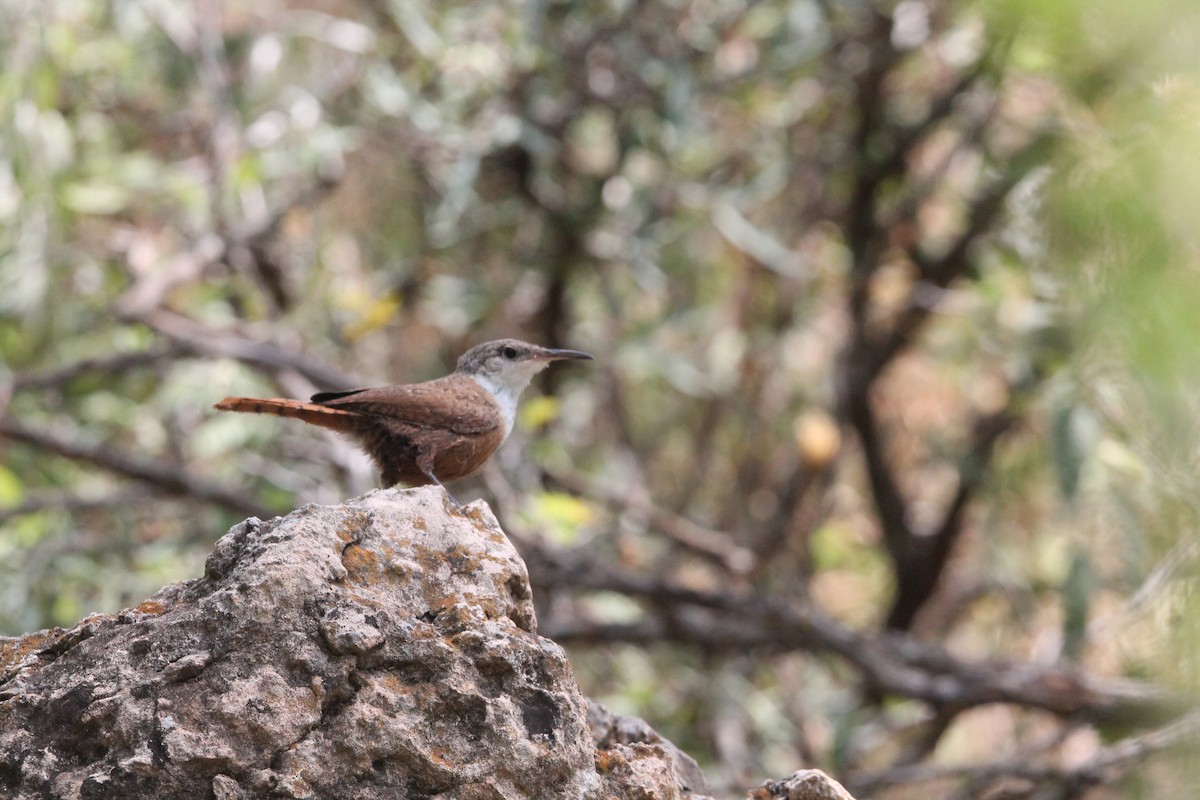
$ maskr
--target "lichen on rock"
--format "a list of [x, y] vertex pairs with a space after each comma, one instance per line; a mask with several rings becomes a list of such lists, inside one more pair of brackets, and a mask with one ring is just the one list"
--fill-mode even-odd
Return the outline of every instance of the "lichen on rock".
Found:
[[7, 797], [102, 798], [441, 798], [445, 800], [549, 798], [691, 798], [705, 790], [696, 764], [647, 728], [624, 722], [626, 734], [603, 733], [580, 693], [563, 649], [539, 635], [525, 565], [483, 503], [455, 512], [439, 488], [375, 491], [339, 506], [309, 506], [273, 521], [245, 520], [216, 542], [202, 578], [166, 587], [142, 604], [119, 614], [90, 616], [71, 630], [56, 629], [0, 641], [0, 795]]

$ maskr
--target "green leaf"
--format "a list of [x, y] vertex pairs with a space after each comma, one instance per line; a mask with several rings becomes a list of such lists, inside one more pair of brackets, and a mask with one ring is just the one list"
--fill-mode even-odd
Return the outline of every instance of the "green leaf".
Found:
[[18, 505], [24, 497], [24, 484], [16, 473], [8, 467], [0, 465], [0, 508], [12, 508]]
[[76, 213], [94, 215], [105, 215], [114, 214], [125, 209], [128, 203], [128, 193], [124, 188], [114, 184], [95, 182], [80, 182], [67, 185], [62, 191], [62, 204]]
[[593, 509], [585, 502], [565, 493], [553, 492], [544, 492], [533, 496], [530, 500], [526, 516], [531, 524], [542, 530], [549, 537], [559, 544], [570, 544], [576, 541], [579, 528], [592, 521], [594, 514]]
[[1083, 467], [1094, 449], [1097, 431], [1095, 419], [1086, 408], [1079, 406], [1067, 406], [1059, 411], [1054, 418], [1052, 433], [1052, 456], [1063, 495], [1070, 503], [1076, 499]]
[[524, 402], [520, 410], [520, 424], [522, 429], [527, 430], [538, 429], [558, 418], [560, 411], [561, 404], [557, 397], [541, 396], [532, 398]]
[[1090, 561], [1084, 553], [1077, 552], [1074, 556], [1062, 588], [1063, 600], [1063, 655], [1067, 660], [1076, 661], [1080, 658], [1087, 639], [1087, 625], [1093, 591], [1096, 583], [1095, 574]]
[[590, 522], [594, 515], [590, 506], [586, 503], [571, 495], [557, 492], [547, 492], [539, 494], [535, 500], [535, 512], [549, 521], [565, 526], [576, 527]]

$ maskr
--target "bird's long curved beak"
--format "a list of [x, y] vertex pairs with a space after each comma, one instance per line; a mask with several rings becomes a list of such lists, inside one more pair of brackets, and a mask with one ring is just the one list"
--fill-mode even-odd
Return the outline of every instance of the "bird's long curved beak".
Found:
[[544, 348], [538, 356], [550, 361], [557, 360], [575, 359], [582, 360], [594, 360], [593, 356], [585, 352], [567, 349], [560, 349]]

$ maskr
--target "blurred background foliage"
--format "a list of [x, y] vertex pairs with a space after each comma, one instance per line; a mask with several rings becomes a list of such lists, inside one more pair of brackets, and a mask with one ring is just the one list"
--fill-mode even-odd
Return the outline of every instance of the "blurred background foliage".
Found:
[[647, 720], [699, 759], [722, 793], [818, 765], [873, 797], [1173, 797], [1200, 783], [1200, 767], [1186, 746], [1152, 760], [1181, 730], [1104, 723], [1087, 703], [935, 701], [885, 680], [827, 639], [771, 639], [775, 616], [721, 626], [749, 608], [811, 609], [874, 644], [907, 636], [954, 660], [1070, 669], [1103, 679], [1138, 678], [1185, 697], [1200, 689], [1197, 526], [1200, 357], [1200, 74], [1200, 7], [1186, 0], [899, 0], [615, 0], [592, 3], [271, 0], [0, 0], [0, 632], [15, 634], [134, 604], [166, 582], [197, 576], [211, 543], [241, 517], [342, 500], [376, 485], [369, 463], [348, 443], [293, 423], [210, 412], [223, 395], [284, 395], [437, 377], [469, 345], [504, 334], [595, 353], [595, 365], [550, 371], [527, 399], [514, 440], [459, 497], [487, 497], [531, 564], [543, 633], [567, 644], [586, 693]]

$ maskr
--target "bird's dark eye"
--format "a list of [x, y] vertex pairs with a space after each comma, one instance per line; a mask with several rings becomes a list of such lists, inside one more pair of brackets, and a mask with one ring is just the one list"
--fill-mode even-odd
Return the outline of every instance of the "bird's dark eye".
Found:
[[517, 350], [513, 347], [509, 346], [505, 346], [502, 351], [502, 355], [507, 359], [511, 360], [516, 358], [518, 354]]

